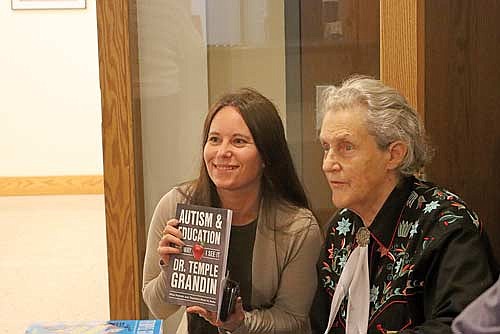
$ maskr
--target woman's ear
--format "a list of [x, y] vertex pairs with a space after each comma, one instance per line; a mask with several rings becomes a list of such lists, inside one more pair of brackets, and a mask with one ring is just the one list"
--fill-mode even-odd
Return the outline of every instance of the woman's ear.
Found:
[[392, 143], [391, 143], [388, 148], [388, 152], [390, 156], [388, 161], [387, 162], [387, 168], [390, 170], [394, 170], [398, 168], [401, 164], [403, 160], [406, 156], [408, 150], [407, 145], [407, 144], [401, 141], [396, 141]]

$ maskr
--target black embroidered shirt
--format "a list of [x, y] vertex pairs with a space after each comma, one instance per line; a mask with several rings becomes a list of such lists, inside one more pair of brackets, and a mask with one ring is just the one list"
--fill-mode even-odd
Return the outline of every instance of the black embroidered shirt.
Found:
[[[392, 331], [407, 333], [451, 333], [450, 325], [455, 316], [494, 282], [494, 263], [478, 217], [458, 196], [444, 189], [408, 176], [394, 189], [370, 226], [369, 262], [370, 280], [370, 309], [368, 333], [386, 333]], [[318, 275], [318, 289], [311, 310], [311, 322], [313, 333], [323, 334], [327, 326], [331, 300], [338, 280], [349, 255], [357, 246], [355, 239], [356, 232], [363, 224], [360, 218], [350, 210], [341, 209], [328, 226], [326, 241], [317, 265]], [[330, 333], [345, 333], [348, 295], [342, 303]]]

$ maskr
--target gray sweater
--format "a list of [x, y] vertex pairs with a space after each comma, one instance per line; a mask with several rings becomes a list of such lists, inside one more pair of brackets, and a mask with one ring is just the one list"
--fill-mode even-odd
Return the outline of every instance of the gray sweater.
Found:
[[[244, 323], [234, 333], [287, 333], [291, 334], [310, 333], [308, 314], [316, 288], [317, 280], [315, 266], [322, 243], [321, 231], [312, 213], [305, 209], [282, 205], [268, 210], [260, 209], [253, 253], [252, 274], [252, 306], [256, 308], [246, 313]], [[175, 217], [176, 203], [186, 201], [179, 188], [172, 188], [159, 202], [154, 212], [148, 235], [143, 276], [143, 298], [155, 318], [165, 319], [178, 310], [179, 306], [165, 303], [165, 294], [167, 283], [164, 266], [160, 266], [160, 259], [156, 249], [167, 221]]]

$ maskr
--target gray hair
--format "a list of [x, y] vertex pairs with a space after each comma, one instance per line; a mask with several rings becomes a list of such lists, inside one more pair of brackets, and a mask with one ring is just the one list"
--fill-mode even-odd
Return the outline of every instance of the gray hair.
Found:
[[407, 153], [399, 168], [399, 172], [404, 175], [411, 175], [416, 173], [430, 161], [432, 153], [426, 137], [424, 126], [415, 110], [410, 106], [405, 98], [396, 90], [371, 77], [355, 75], [345, 80], [339, 87], [331, 86], [325, 89], [322, 95], [320, 110], [321, 122], [326, 112], [333, 112], [343, 110], [353, 110], [365, 112], [366, 121], [368, 132], [375, 137], [376, 142], [381, 149], [385, 149], [392, 143], [399, 140], [407, 144]]

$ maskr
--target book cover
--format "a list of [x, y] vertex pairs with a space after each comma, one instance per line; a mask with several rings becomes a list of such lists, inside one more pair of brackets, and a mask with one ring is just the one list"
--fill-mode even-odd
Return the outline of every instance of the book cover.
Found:
[[208, 207], [178, 203], [176, 210], [176, 217], [179, 221], [178, 227], [182, 233], [185, 246], [181, 248], [181, 253], [170, 256], [169, 264], [167, 270], [168, 283], [167, 302], [174, 304], [188, 306], [200, 306], [210, 311], [219, 313], [226, 270], [232, 215], [232, 211], [227, 209]]
[[62, 334], [100, 334], [109, 333], [132, 334], [162, 334], [162, 320], [112, 320], [108, 321], [79, 321], [57, 322], [45, 322], [35, 323], [29, 326], [25, 333], [26, 334], [51, 334], [55, 333]]

